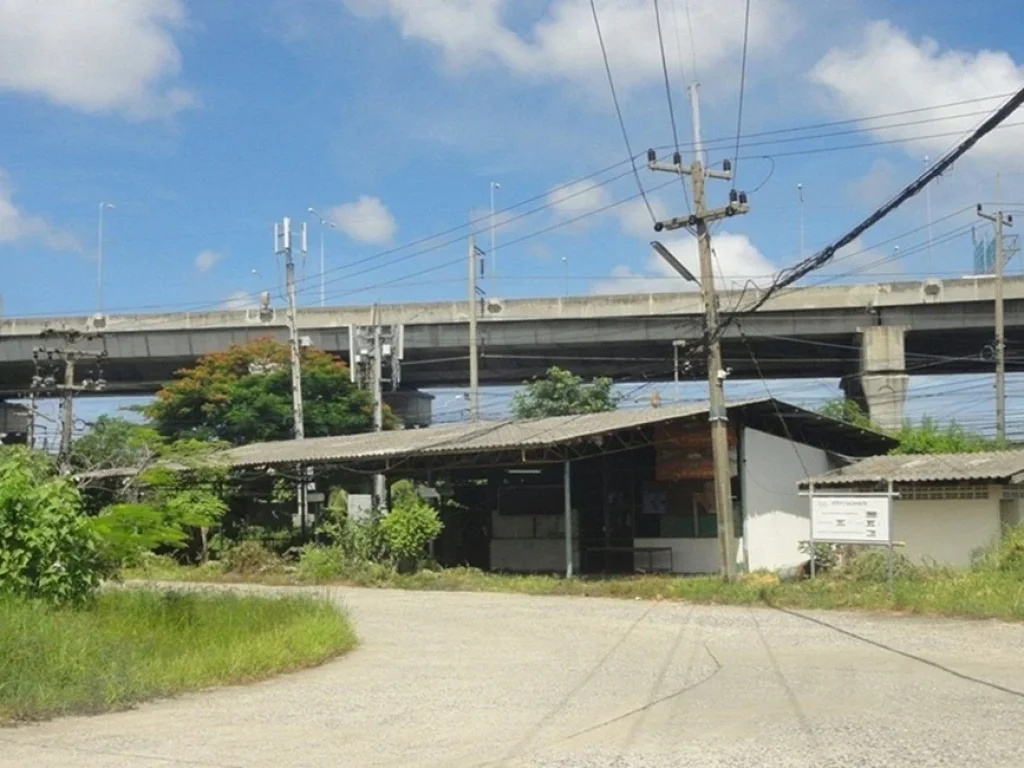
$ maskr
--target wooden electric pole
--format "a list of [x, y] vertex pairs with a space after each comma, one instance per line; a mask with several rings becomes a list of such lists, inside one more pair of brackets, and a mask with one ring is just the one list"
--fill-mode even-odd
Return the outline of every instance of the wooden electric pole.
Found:
[[[648, 167], [653, 170], [691, 176], [695, 208], [693, 214], [655, 223], [655, 232], [685, 228], [696, 236], [698, 245], [700, 273], [699, 281], [705, 310], [705, 335], [715, 495], [721, 574], [726, 581], [735, 579], [735, 538], [733, 521], [731, 475], [728, 439], [728, 418], [724, 392], [724, 383], [727, 373], [723, 367], [719, 333], [718, 300], [714, 278], [712, 245], [708, 225], [715, 221], [750, 211], [746, 194], [731, 189], [728, 205], [711, 210], [706, 205], [705, 178], [733, 180], [731, 164], [725, 160], [721, 171], [704, 167], [699, 117], [699, 99], [697, 83], [690, 87], [695, 152], [693, 162], [687, 167], [683, 165], [680, 153], [675, 153], [671, 164], [659, 162], [654, 150], [648, 151]], [[693, 276], [659, 243], [654, 246], [684, 278], [692, 280]]]
[[1005, 354], [1004, 283], [1003, 276], [1004, 258], [1004, 226], [1012, 226], [1012, 217], [999, 210], [994, 214], [983, 213], [982, 204], [977, 205], [977, 215], [993, 222], [995, 230], [995, 257], [994, 261], [995, 287], [995, 345], [994, 354], [996, 370], [995, 382], [996, 400], [996, 431], [998, 442], [1003, 443], [1006, 438], [1006, 398], [1005, 391], [1006, 377]]

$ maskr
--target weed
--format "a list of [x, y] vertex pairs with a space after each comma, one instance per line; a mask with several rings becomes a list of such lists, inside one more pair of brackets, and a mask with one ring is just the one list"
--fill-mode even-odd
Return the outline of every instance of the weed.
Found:
[[316, 664], [352, 647], [356, 639], [346, 617], [330, 603], [305, 596], [269, 597], [223, 593], [173, 592], [127, 589], [102, 590], [88, 609], [56, 609], [40, 601], [0, 600], [0, 715], [0, 722], [41, 718], [72, 713], [91, 713], [123, 708], [141, 700], [219, 685], [255, 680], [280, 672]]

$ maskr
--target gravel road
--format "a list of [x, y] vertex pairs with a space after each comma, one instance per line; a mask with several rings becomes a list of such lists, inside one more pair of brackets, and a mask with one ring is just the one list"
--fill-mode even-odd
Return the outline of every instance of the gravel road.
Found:
[[345, 589], [328, 592], [351, 610], [363, 643], [358, 650], [326, 666], [247, 687], [228, 688], [144, 705], [133, 711], [0, 730], [0, 766], [23, 768], [165, 768], [174, 766], [305, 768], [391, 766], [409, 767], [542, 766], [546, 768], [722, 766], [1015, 766], [1022, 765], [1024, 750], [1024, 625], [683, 605], [666, 603], [490, 594], [401, 592]]

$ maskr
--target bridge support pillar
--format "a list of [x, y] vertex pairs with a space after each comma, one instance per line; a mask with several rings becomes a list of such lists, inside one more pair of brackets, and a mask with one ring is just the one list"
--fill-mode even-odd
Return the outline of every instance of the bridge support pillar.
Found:
[[846, 396], [857, 402], [877, 425], [885, 429], [898, 429], [903, 425], [905, 400], [910, 377], [906, 374], [904, 341], [907, 326], [872, 326], [858, 329], [861, 337], [860, 370], [858, 375], [845, 381], [843, 385]]

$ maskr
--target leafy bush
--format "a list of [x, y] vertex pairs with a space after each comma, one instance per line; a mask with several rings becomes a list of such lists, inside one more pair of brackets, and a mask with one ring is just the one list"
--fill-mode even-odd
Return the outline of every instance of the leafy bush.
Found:
[[78, 490], [69, 479], [57, 476], [49, 458], [23, 448], [0, 448], [0, 594], [43, 599], [56, 604], [76, 604], [88, 600], [98, 587], [103, 571], [103, 562], [97, 550], [97, 538], [81, 513], [82, 503]]
[[[838, 545], [827, 543], [816, 542], [813, 546], [813, 555], [816, 571], [827, 571], [835, 568], [839, 560], [840, 550]], [[812, 554], [811, 542], [805, 540], [799, 542], [798, 548], [800, 552], [810, 558]]]
[[440, 533], [443, 527], [436, 510], [418, 495], [411, 481], [401, 481], [392, 486], [392, 510], [380, 521], [380, 528], [392, 556], [397, 562], [407, 565], [417, 564], [426, 554], [428, 546]]
[[[856, 582], [869, 583], [885, 583], [888, 579], [888, 553], [883, 549], [873, 549], [860, 552], [842, 567], [839, 574], [844, 577]], [[893, 552], [893, 574], [895, 580], [917, 580], [922, 578], [925, 574], [923, 569], [913, 563], [905, 554]]]
[[1000, 537], [981, 553], [974, 563], [975, 570], [982, 571], [997, 571], [1024, 577], [1024, 526], [1005, 529]]
[[346, 557], [344, 552], [340, 547], [334, 546], [308, 545], [302, 548], [298, 565], [298, 573], [301, 580], [314, 583], [318, 583], [340, 578], [346, 572]]
[[243, 575], [255, 575], [279, 571], [283, 569], [284, 564], [280, 557], [270, 550], [259, 541], [250, 540], [240, 542], [226, 549], [221, 556], [221, 562], [225, 572]]

